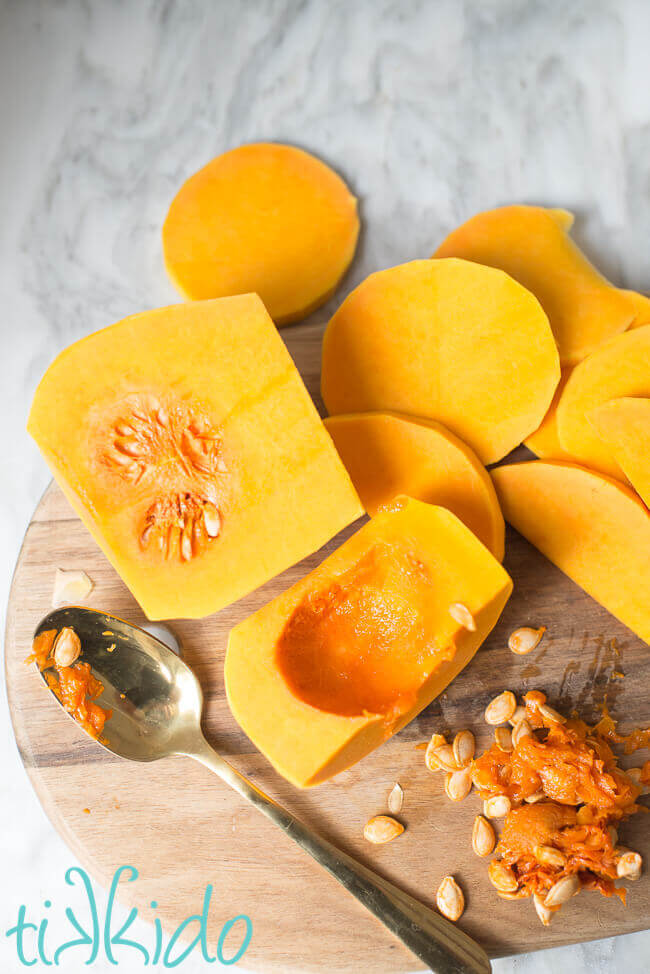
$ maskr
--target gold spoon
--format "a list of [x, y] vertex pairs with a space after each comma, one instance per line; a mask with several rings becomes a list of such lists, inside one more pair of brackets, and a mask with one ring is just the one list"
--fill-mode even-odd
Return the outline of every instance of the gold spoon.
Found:
[[441, 974], [489, 974], [492, 966], [484, 950], [454, 925], [312, 831], [228, 764], [207, 742], [201, 730], [203, 698], [199, 682], [188, 666], [166, 645], [147, 632], [116, 617], [85, 607], [69, 606], [52, 611], [39, 623], [35, 636], [46, 630], [72, 627], [81, 640], [83, 662], [88, 662], [94, 675], [105, 686], [100, 702], [114, 711], [105, 729], [106, 737], [97, 743], [121, 757], [145, 763], [172, 755], [186, 755], [202, 763], [269, 818], [334, 877], [414, 953], [430, 969]]

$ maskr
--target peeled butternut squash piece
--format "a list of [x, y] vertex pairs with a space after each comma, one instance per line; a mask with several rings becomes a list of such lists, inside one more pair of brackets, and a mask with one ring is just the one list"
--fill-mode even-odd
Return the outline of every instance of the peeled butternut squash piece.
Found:
[[650, 397], [650, 325], [628, 331], [612, 339], [577, 366], [573, 371], [560, 398], [557, 410], [558, 435], [563, 449], [585, 465], [614, 477], [623, 478], [623, 473], [608, 444], [601, 439], [590, 418], [597, 407], [611, 399], [625, 397]]
[[442, 425], [433, 421], [391, 413], [366, 413], [329, 417], [324, 421], [367, 512], [373, 517], [401, 494], [448, 508], [501, 560], [504, 553], [504, 522], [489, 474], [470, 448]]
[[281, 325], [304, 317], [331, 296], [354, 256], [359, 229], [356, 201], [341, 178], [317, 158], [293, 146], [260, 143], [242, 146], [217, 157], [185, 182], [171, 204], [163, 229], [164, 258], [169, 275], [182, 294], [189, 299], [203, 299], [250, 292], [258, 293], [276, 324]]
[[635, 316], [629, 328], [637, 328], [650, 323], [650, 297], [644, 294], [633, 291], [627, 290], [623, 292], [631, 301], [635, 310]]
[[547, 318], [533, 295], [503, 272], [461, 259], [414, 261], [371, 275], [349, 295], [328, 324], [323, 343], [322, 395], [330, 414], [375, 411], [395, 411], [440, 421], [473, 449], [485, 465], [499, 460], [539, 426], [551, 402], [560, 374], [557, 350]]
[[553, 563], [621, 621], [646, 641], [650, 641], [650, 606], [646, 597], [650, 578], [650, 513], [633, 491], [618, 481], [583, 467], [555, 461], [536, 461], [502, 466], [491, 472], [506, 520]]
[[590, 419], [599, 436], [608, 446], [613, 456], [625, 475], [646, 505], [650, 507], [650, 398], [621, 398], [611, 400], [597, 407], [591, 414]]
[[564, 367], [561, 372], [561, 377], [550, 406], [539, 428], [524, 440], [525, 445], [540, 458], [549, 459], [561, 459], [572, 460], [573, 458], [563, 450], [559, 438], [557, 426], [557, 409], [561, 395], [572, 371], [572, 367]]
[[435, 253], [434, 257], [459, 257], [502, 269], [536, 295], [547, 315], [558, 345], [562, 366], [576, 364], [605, 340], [625, 330], [635, 317], [635, 307], [627, 294], [610, 284], [591, 264], [569, 236], [574, 217], [569, 211], [532, 206], [510, 205], [479, 213], [449, 235]]
[[163, 308], [129, 317], [70, 346], [52, 363], [36, 391], [28, 426], [73, 507], [150, 618], [201, 617], [222, 608], [315, 550], [363, 512], [360, 501], [283, 343], [257, 295], [247, 295]]
[[[299, 787], [316, 785], [355, 763], [410, 721], [466, 666], [497, 620], [513, 586], [508, 574], [477, 539], [450, 511], [410, 499], [401, 499], [393, 510], [380, 512], [307, 576], [230, 632], [225, 665], [225, 685], [232, 713], [250, 739], [284, 777]], [[456, 602], [464, 605], [474, 620], [475, 630], [464, 628], [449, 612]]]

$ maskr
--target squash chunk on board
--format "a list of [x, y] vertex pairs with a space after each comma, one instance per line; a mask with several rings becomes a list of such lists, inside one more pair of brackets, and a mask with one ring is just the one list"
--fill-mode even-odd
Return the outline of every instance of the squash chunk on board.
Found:
[[580, 466], [556, 461], [535, 461], [502, 466], [491, 472], [506, 520], [552, 562], [596, 600], [644, 640], [650, 643], [650, 606], [647, 595], [650, 578], [650, 512], [631, 489], [614, 479]]
[[557, 409], [557, 420], [559, 437], [562, 448], [578, 462], [604, 473], [623, 479], [623, 473], [609, 445], [598, 434], [590, 419], [597, 407], [611, 399], [626, 397], [650, 397], [650, 324], [629, 331], [612, 339], [578, 365], [573, 371], [560, 398]]
[[333, 292], [354, 256], [359, 229], [356, 200], [340, 177], [320, 160], [293, 146], [270, 143], [243, 145], [214, 159], [185, 182], [171, 204], [163, 229], [164, 259], [170, 278], [188, 299], [203, 299], [250, 292], [258, 293], [274, 321], [279, 325], [300, 319], [323, 303]]
[[309, 554], [362, 513], [361, 503], [277, 330], [256, 294], [172, 306], [129, 317], [70, 346], [50, 365], [35, 394], [28, 426], [73, 507], [150, 618], [202, 617], [234, 601]]
[[519, 205], [511, 205], [479, 213], [449, 235], [436, 251], [434, 257], [459, 257], [502, 269], [537, 296], [547, 315], [558, 345], [562, 366], [574, 365], [604, 341], [628, 328], [636, 315], [635, 301], [627, 293], [610, 284], [591, 264], [569, 236], [574, 216], [565, 210]]
[[414, 261], [371, 275], [350, 294], [328, 324], [323, 343], [322, 394], [329, 414], [375, 411], [396, 411], [439, 421], [471, 447], [484, 464], [497, 462], [539, 426], [551, 402], [560, 376], [557, 348], [546, 316], [535, 296], [501, 271], [460, 259]]
[[[449, 510], [411, 499], [400, 499], [393, 510], [382, 512], [366, 524], [308, 576], [231, 630], [225, 664], [225, 686], [232, 713], [250, 739], [285, 778], [301, 788], [321, 783], [359, 760], [407, 723], [439, 694], [470, 660], [497, 621], [513, 585], [499, 562]], [[449, 612], [454, 603], [462, 603], [474, 619], [475, 630], [464, 628]]]
[[646, 505], [650, 507], [650, 398], [621, 398], [611, 400], [597, 407], [591, 414], [591, 421], [599, 436], [609, 447], [613, 455], [623, 472]]
[[400, 494], [448, 508], [479, 538], [498, 559], [502, 560], [504, 552], [504, 522], [493, 485], [488, 473], [471, 449], [443, 426], [435, 421], [391, 413], [365, 413], [329, 417], [324, 421], [368, 514], [374, 516]]

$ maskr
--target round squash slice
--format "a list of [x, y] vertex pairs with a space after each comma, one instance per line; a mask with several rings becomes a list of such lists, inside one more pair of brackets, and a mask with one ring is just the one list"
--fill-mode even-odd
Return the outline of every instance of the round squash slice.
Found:
[[401, 494], [449, 509], [474, 533], [500, 561], [504, 556], [504, 522], [490, 476], [471, 449], [443, 426], [433, 421], [391, 413], [367, 413], [336, 416], [325, 419], [325, 426], [330, 434], [368, 514], [374, 516]]
[[262, 143], [241, 146], [217, 157], [186, 181], [171, 204], [163, 229], [164, 257], [169, 276], [187, 299], [202, 299], [252, 292], [258, 293], [276, 324], [284, 324], [306, 316], [330, 297], [354, 256], [359, 229], [356, 201], [341, 178], [320, 160], [296, 147], [278, 144]]
[[414, 261], [371, 275], [350, 294], [328, 324], [323, 343], [322, 395], [330, 414], [375, 411], [395, 411], [438, 420], [469, 445], [486, 465], [502, 458], [540, 425], [551, 402], [560, 377], [559, 355], [548, 320], [536, 297], [502, 271], [458, 259]]
[[650, 397], [650, 326], [643, 326], [629, 331], [611, 340], [581, 363], [573, 370], [558, 404], [557, 417], [559, 438], [563, 449], [585, 465], [623, 480], [623, 473], [609, 445], [599, 435], [592, 422], [592, 416], [597, 407], [611, 399], [626, 397]]
[[570, 237], [573, 215], [566, 210], [520, 205], [510, 205], [479, 213], [449, 235], [435, 253], [434, 257], [459, 257], [502, 269], [535, 294], [547, 314], [557, 342], [563, 367], [576, 364], [605, 340], [625, 330], [632, 323], [636, 310], [634, 301], [627, 292], [614, 287], [597, 271]]

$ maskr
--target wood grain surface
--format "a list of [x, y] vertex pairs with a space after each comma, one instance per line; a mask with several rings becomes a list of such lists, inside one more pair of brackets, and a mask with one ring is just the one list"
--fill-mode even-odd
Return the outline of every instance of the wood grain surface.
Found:
[[[241, 966], [262, 971], [397, 972], [417, 969], [418, 963], [384, 928], [282, 834], [205, 769], [188, 759], [170, 759], [151, 765], [132, 764], [109, 754], [84, 735], [46, 690], [34, 666], [24, 666], [37, 622], [50, 609], [55, 568], [84, 568], [96, 583], [88, 604], [141, 624], [142, 612], [55, 486], [48, 488], [28, 528], [16, 571], [9, 604], [6, 645], [7, 687], [17, 743], [31, 781], [51, 821], [90, 873], [106, 886], [118, 865], [136, 865], [141, 877], [122, 889], [122, 897], [151, 919], [150, 900], [158, 901], [157, 914], [169, 930], [200, 908], [206, 883], [214, 884], [209, 936], [213, 947], [225, 920], [246, 913], [253, 921], [253, 939]], [[629, 889], [628, 907], [589, 892], [571, 901], [548, 929], [540, 926], [530, 901], [502, 902], [486, 879], [486, 863], [474, 857], [470, 843], [471, 824], [480, 807], [475, 795], [454, 806], [444, 797], [442, 777], [427, 772], [419, 745], [435, 730], [473, 729], [481, 747], [492, 737], [481, 716], [490, 697], [507, 687], [519, 693], [538, 687], [546, 691], [553, 705], [592, 717], [605, 697], [624, 728], [650, 723], [650, 653], [646, 645], [589, 598], [513, 531], [508, 532], [505, 565], [515, 581], [515, 591], [490, 639], [447, 691], [399, 734], [352, 769], [316, 789], [298, 792], [275, 773], [234, 722], [225, 699], [222, 671], [228, 629], [313, 568], [354, 529], [350, 528], [321, 551], [220, 613], [201, 621], [178, 621], [170, 624], [182, 641], [184, 656], [200, 678], [206, 701], [204, 726], [208, 739], [246, 775], [331, 840], [430, 905], [442, 876], [453, 872], [465, 891], [467, 908], [460, 925], [496, 956], [640, 930], [650, 925], [650, 881], [646, 875]], [[361, 836], [364, 823], [372, 815], [386, 810], [386, 796], [396, 780], [403, 786], [405, 835], [385, 847], [370, 847]], [[286, 329], [283, 335], [317, 403], [321, 326]], [[523, 624], [549, 627], [540, 648], [525, 658], [514, 657], [505, 646], [509, 632]], [[621, 829], [621, 841], [650, 858], [650, 831], [642, 815]]]

